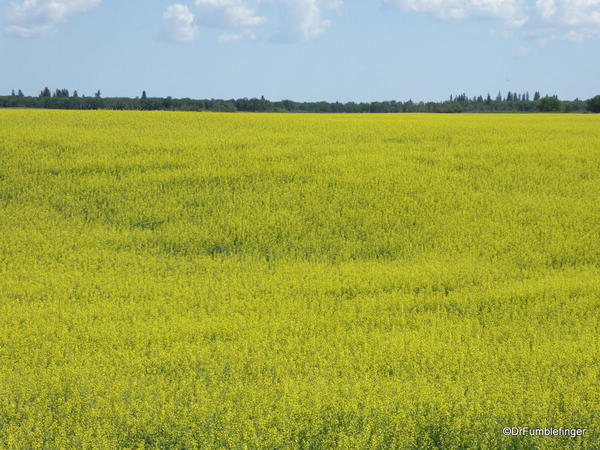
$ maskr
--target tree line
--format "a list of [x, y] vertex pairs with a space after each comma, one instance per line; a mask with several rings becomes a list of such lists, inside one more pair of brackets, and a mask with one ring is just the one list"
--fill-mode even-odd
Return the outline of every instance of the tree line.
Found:
[[434, 102], [393, 101], [361, 102], [298, 102], [290, 100], [271, 101], [264, 98], [216, 99], [200, 99], [161, 97], [149, 97], [144, 90], [139, 97], [103, 97], [100, 89], [92, 96], [81, 95], [76, 91], [71, 92], [67, 89], [56, 89], [52, 91], [46, 86], [37, 96], [25, 96], [21, 89], [0, 97], [0, 107], [11, 108], [35, 108], [89, 110], [99, 109], [120, 110], [214, 111], [219, 112], [292, 112], [337, 113], [405, 113], [418, 112], [441, 113], [484, 112], [600, 112], [600, 95], [586, 101], [578, 99], [572, 100], [560, 100], [557, 96], [541, 95], [538, 91], [532, 95], [528, 92], [521, 93], [509, 92], [504, 95], [499, 92], [494, 98], [490, 95], [469, 97], [465, 94], [453, 95], [446, 101]]

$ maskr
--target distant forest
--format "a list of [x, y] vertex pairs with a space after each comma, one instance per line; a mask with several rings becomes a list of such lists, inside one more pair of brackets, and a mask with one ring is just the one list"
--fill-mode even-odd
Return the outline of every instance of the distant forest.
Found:
[[0, 96], [0, 108], [32, 108], [90, 110], [96, 109], [125, 110], [209, 111], [222, 112], [285, 112], [340, 113], [405, 113], [418, 112], [441, 113], [490, 112], [556, 112], [573, 113], [590, 111], [600, 113], [600, 95], [587, 101], [576, 99], [571, 101], [559, 100], [557, 96], [542, 96], [538, 91], [533, 94], [508, 92], [504, 95], [500, 93], [493, 97], [489, 93], [485, 96], [469, 97], [465, 94], [453, 95], [446, 101], [436, 102], [390, 101], [357, 103], [353, 102], [298, 102], [289, 100], [271, 101], [264, 98], [245, 98], [225, 100], [215, 99], [198, 99], [162, 97], [149, 97], [144, 90], [139, 98], [103, 97], [99, 90], [92, 96], [79, 95], [77, 91], [71, 92], [67, 89], [57, 89], [53, 91], [46, 87], [36, 96], [25, 96], [21, 90], [12, 91], [10, 95]]

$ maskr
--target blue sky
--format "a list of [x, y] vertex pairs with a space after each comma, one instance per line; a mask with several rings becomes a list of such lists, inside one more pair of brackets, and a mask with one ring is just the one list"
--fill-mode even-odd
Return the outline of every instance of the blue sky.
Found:
[[542, 91], [566, 99], [587, 98], [600, 93], [600, 0], [178, 0], [0, 0], [0, 51], [2, 56], [0, 94], [17, 88], [36, 96], [42, 87], [75, 89], [89, 96], [100, 88], [104, 96], [137, 96], [144, 88], [149, 95], [199, 98], [266, 97], [272, 99], [347, 101], [398, 100], [440, 100], [462, 91], [470, 95], [514, 91]]

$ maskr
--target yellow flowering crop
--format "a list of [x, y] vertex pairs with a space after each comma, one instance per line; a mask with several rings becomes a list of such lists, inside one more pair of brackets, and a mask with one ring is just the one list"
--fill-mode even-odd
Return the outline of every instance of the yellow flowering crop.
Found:
[[[92, 111], [88, 112], [0, 110], [0, 448], [485, 448], [599, 448], [600, 202], [600, 117], [587, 115], [294, 115]], [[503, 427], [563, 427], [587, 429], [585, 436], [503, 436]]]

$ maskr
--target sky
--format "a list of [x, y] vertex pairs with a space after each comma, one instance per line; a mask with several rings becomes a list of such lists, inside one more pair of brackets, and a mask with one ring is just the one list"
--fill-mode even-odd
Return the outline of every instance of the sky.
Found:
[[266, 97], [272, 100], [324, 101], [445, 100], [452, 94], [484, 95], [507, 91], [557, 94], [561, 99], [588, 98], [600, 93], [600, 0], [30, 0], [0, 0], [0, 95], [21, 88], [26, 95], [37, 95], [43, 87], [75, 89], [88, 96], [100, 89], [103, 96], [139, 96], [144, 89], [151, 96], [202, 98]]

